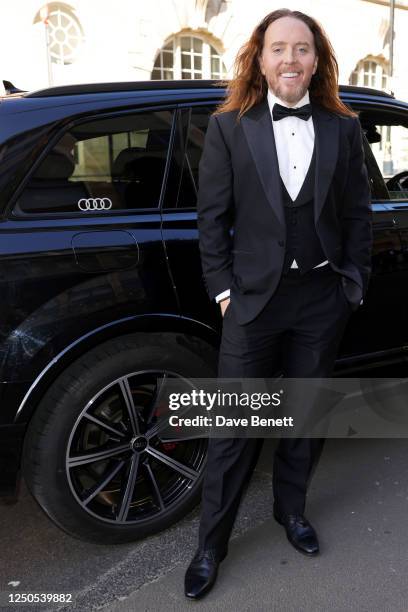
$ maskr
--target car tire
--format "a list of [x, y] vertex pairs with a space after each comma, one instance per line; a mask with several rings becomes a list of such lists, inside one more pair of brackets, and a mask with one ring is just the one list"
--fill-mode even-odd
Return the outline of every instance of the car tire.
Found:
[[[147, 414], [154, 402], [155, 389], [152, 381], [156, 375], [189, 378], [203, 378], [216, 376], [215, 353], [210, 346], [206, 352], [201, 341], [178, 334], [149, 334], [128, 335], [107, 341], [83, 355], [63, 372], [48, 389], [29, 424], [23, 450], [23, 474], [30, 491], [41, 507], [53, 521], [72, 536], [88, 541], [106, 544], [128, 542], [146, 537], [170, 526], [187, 514], [199, 501], [206, 457], [207, 441], [202, 438], [167, 444], [157, 436], [150, 439], [147, 450], [135, 452], [133, 447], [105, 458], [100, 457], [100, 452], [117, 452], [135, 438], [131, 430], [132, 418], [147, 432], [151, 432], [157, 417]], [[98, 490], [113, 473], [112, 479]]]

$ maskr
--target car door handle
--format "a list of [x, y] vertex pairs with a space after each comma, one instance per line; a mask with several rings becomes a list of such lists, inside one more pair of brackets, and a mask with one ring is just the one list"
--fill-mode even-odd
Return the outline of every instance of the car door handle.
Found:
[[390, 221], [374, 221], [373, 225], [373, 229], [375, 230], [390, 229], [396, 229], [397, 227], [397, 223], [395, 219], [394, 218]]

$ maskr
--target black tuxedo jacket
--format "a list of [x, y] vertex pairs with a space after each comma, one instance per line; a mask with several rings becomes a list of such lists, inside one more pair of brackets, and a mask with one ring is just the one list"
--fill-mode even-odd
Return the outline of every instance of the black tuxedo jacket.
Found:
[[[207, 290], [211, 299], [227, 289], [231, 289], [231, 303], [238, 323], [242, 325], [254, 319], [274, 293], [281, 275], [285, 252], [286, 228], [272, 120], [266, 97], [262, 102], [254, 106], [237, 121], [238, 110], [210, 116], [199, 171], [198, 220], [200, 254]], [[364, 158], [361, 129], [358, 118], [340, 116], [312, 103], [312, 117], [315, 134], [316, 162], [314, 204], [315, 225], [323, 250], [333, 269], [342, 275], [343, 288], [352, 309], [357, 309], [366, 291], [371, 270], [372, 220], [370, 189]]]

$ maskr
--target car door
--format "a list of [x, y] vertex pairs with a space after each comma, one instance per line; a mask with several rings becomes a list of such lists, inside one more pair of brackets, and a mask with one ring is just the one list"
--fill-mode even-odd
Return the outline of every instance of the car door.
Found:
[[23, 379], [28, 380], [67, 346], [96, 330], [139, 316], [163, 312], [178, 313], [177, 301], [168, 271], [161, 231], [160, 199], [162, 195], [174, 121], [174, 109], [161, 107], [101, 116], [89, 115], [56, 134], [12, 202], [8, 215], [0, 222], [0, 288], [2, 296], [0, 331], [0, 361], [4, 380]]
[[384, 207], [393, 214], [401, 243], [401, 250], [398, 254], [398, 279], [396, 283], [398, 294], [398, 305], [395, 312], [396, 318], [395, 323], [400, 345], [405, 348], [408, 344], [408, 196], [408, 108], [393, 111], [388, 113], [383, 117], [376, 118], [376, 131], [381, 134], [381, 140], [372, 146], [379, 166], [382, 171], [386, 186], [386, 191], [381, 201]]
[[[393, 350], [396, 355], [402, 354], [408, 341], [408, 301], [407, 285], [408, 264], [407, 257], [408, 215], [408, 112], [393, 110], [390, 106], [368, 107], [362, 106], [360, 114], [360, 121], [364, 131], [366, 140], [366, 156], [372, 188], [374, 242], [372, 275], [366, 301], [359, 312], [366, 317], [366, 325], [360, 317], [356, 317], [352, 328], [357, 338], [364, 330], [366, 334], [365, 346], [370, 350], [377, 351], [383, 350], [388, 352], [391, 358]], [[357, 325], [358, 321], [362, 324], [360, 333]]]

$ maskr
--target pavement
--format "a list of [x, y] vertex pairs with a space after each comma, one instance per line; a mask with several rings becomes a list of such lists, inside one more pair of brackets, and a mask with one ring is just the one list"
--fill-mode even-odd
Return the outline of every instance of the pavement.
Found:
[[242, 503], [237, 530], [231, 542], [229, 555], [221, 565], [216, 585], [206, 597], [197, 602], [186, 600], [183, 594], [184, 573], [191, 555], [181, 554], [180, 562], [127, 596], [121, 596], [114, 604], [108, 603], [102, 608], [111, 612], [133, 610], [138, 612], [185, 611], [230, 611], [325, 612], [329, 610], [369, 612], [405, 612], [408, 608], [408, 553], [407, 513], [408, 509], [408, 440], [363, 440], [329, 440], [309, 493], [307, 515], [319, 533], [321, 552], [318, 557], [308, 558], [294, 550], [287, 541], [283, 529], [271, 518], [270, 443], [261, 457], [257, 477], [267, 503], [260, 506], [260, 524], [239, 533], [243, 523], [253, 511], [251, 490]]
[[[271, 465], [275, 440], [266, 441], [257, 467], [239, 511], [228, 556], [221, 565], [217, 582], [213, 590], [200, 602], [186, 600], [183, 593], [184, 572], [196, 549], [199, 508], [172, 528], [140, 542], [117, 546], [96, 545], [75, 540], [55, 527], [45, 516], [25, 490], [17, 506], [0, 506], [0, 609], [4, 610], [125, 611], [148, 612], [206, 610], [240, 612], [248, 611], [305, 612], [349, 611], [370, 612], [405, 612], [408, 608], [408, 439], [338, 439], [328, 440], [309, 492], [306, 515], [319, 533], [321, 553], [317, 558], [307, 558], [293, 549], [287, 541], [284, 531], [272, 518]], [[72, 593], [73, 604], [54, 604], [46, 607], [18, 606], [8, 603], [8, 594], [15, 592], [45, 592]]]

